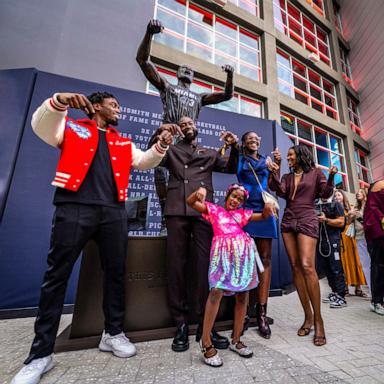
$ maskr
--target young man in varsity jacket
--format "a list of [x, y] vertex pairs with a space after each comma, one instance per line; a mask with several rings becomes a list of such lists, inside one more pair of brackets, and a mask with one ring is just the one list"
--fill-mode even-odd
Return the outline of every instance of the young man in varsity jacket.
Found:
[[[50, 249], [48, 256], [48, 268], [44, 276], [35, 326], [35, 336], [26, 364], [13, 379], [12, 384], [34, 384], [39, 382], [41, 375], [53, 367], [52, 355], [56, 336], [62, 311], [67, 283], [76, 260], [89, 239], [94, 238], [98, 244], [104, 272], [104, 288], [103, 307], [105, 319], [105, 327], [99, 346], [99, 350], [111, 352], [118, 357], [130, 357], [136, 353], [135, 347], [123, 333], [124, 307], [124, 274], [127, 245], [127, 220], [125, 206], [129, 177], [131, 168], [145, 170], [157, 166], [163, 158], [174, 135], [179, 129], [176, 125], [166, 124], [158, 142], [145, 152], [137, 149], [130, 139], [121, 137], [113, 126], [117, 126], [120, 109], [119, 103], [113, 95], [105, 92], [98, 92], [88, 96], [72, 93], [58, 93], [43, 103], [34, 113], [32, 119], [32, 128], [37, 135], [48, 144], [61, 150], [61, 154], [52, 185], [57, 187], [54, 198], [56, 209], [53, 220]], [[83, 110], [90, 117], [80, 120], [74, 120], [67, 117], [67, 111], [69, 107]]]

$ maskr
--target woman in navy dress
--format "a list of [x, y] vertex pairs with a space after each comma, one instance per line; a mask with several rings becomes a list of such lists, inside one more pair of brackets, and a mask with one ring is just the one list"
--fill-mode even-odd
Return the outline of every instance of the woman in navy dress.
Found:
[[[276, 217], [272, 216], [264, 220], [256, 222], [251, 222], [243, 229], [253, 237], [259, 254], [264, 266], [264, 273], [260, 274], [260, 282], [258, 287], [250, 293], [251, 298], [249, 303], [256, 303], [255, 306], [248, 309], [250, 316], [255, 309], [259, 335], [263, 337], [269, 339], [271, 335], [269, 324], [266, 316], [272, 268], [271, 262], [272, 252], [272, 240], [278, 237]], [[254, 170], [263, 189], [267, 191], [268, 187], [269, 170], [266, 163], [268, 158], [258, 152], [261, 142], [261, 138], [254, 132], [251, 131], [246, 133], [241, 137], [242, 145], [239, 155], [237, 171], [237, 177], [239, 181], [249, 192], [249, 197], [245, 203], [244, 208], [253, 210], [253, 212], [262, 212], [264, 208], [264, 203], [262, 197], [262, 189], [257, 181], [253, 171]], [[281, 155], [277, 150], [273, 152], [275, 162], [279, 164], [281, 160]]]

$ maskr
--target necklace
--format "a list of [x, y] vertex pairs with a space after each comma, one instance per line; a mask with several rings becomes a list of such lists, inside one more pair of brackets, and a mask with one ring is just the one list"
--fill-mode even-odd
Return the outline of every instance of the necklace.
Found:
[[106, 132], [107, 130], [108, 129], [104, 128], [97, 127], [98, 130]]
[[300, 176], [305, 172], [303, 171], [298, 173], [294, 172], [295, 176]]

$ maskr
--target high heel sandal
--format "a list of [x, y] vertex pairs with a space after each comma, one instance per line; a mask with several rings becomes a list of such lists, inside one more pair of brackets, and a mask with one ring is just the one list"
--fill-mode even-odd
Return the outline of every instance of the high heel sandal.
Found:
[[[213, 344], [204, 348], [202, 344], [200, 346], [202, 354], [203, 354], [203, 360], [205, 364], [210, 366], [213, 367], [220, 367], [223, 365], [223, 361], [219, 355]], [[209, 357], [206, 356], [207, 352], [211, 351], [213, 349], [215, 352], [215, 354]]]
[[316, 334], [316, 327], [315, 329], [315, 334], [313, 340], [313, 344], [316, 346], [323, 346], [327, 343], [325, 333], [323, 336], [317, 335]]

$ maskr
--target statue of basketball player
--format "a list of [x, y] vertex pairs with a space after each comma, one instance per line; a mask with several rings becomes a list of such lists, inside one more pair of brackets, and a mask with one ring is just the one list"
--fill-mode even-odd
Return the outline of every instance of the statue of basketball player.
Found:
[[[217, 104], [231, 99], [234, 93], [233, 78], [234, 67], [227, 65], [222, 66], [223, 71], [227, 73], [225, 88], [223, 92], [204, 93], [197, 93], [190, 90], [190, 86], [193, 81], [194, 73], [192, 69], [186, 65], [181, 65], [177, 73], [178, 85], [170, 84], [159, 72], [155, 66], [150, 60], [150, 53], [152, 36], [158, 33], [161, 33], [164, 28], [161, 21], [152, 19], [148, 24], [145, 35], [138, 49], [136, 59], [148, 81], [159, 90], [163, 106], [163, 123], [177, 123], [182, 116], [190, 117], [193, 121], [197, 120], [202, 107], [211, 104]], [[165, 234], [165, 229], [164, 210], [167, 187], [167, 169], [158, 166], [155, 170], [155, 185], [158, 196], [162, 214], [162, 221], [161, 234]]]

